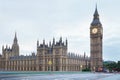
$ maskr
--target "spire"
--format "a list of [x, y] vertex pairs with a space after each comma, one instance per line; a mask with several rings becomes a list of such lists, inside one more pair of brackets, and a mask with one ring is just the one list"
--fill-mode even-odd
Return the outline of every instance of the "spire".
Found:
[[51, 42], [50, 40], [49, 45], [51, 48]]
[[10, 51], [10, 47], [9, 45], [9, 49]]
[[4, 44], [2, 47], [2, 50], [4, 50]]
[[84, 59], [86, 57], [86, 53], [84, 51]]
[[62, 43], [62, 38], [61, 36], [59, 42]]
[[55, 38], [53, 38], [53, 45], [55, 45]]
[[99, 14], [97, 8], [97, 3], [96, 6], [95, 11], [93, 16], [93, 20], [91, 24], [93, 26], [101, 25], [101, 23], [99, 19]]
[[17, 37], [17, 35], [15, 31], [15, 35], [12, 47], [12, 56], [18, 56], [19, 54], [19, 47]]
[[7, 44], [6, 46], [6, 50], [8, 48]]
[[60, 42], [60, 46], [62, 46], [63, 42], [62, 44], [62, 37], [60, 37], [59, 44]]
[[45, 39], [43, 39], [43, 45], [45, 45]]
[[68, 41], [66, 37], [66, 47], [68, 45]]
[[39, 47], [39, 40], [37, 40], [37, 47]]
[[97, 4], [96, 3], [96, 8], [94, 14], [94, 19], [98, 19], [97, 18], [99, 19], [99, 16], [97, 8]]
[[12, 43], [17, 44], [17, 35], [15, 31], [15, 33], [14, 42]]
[[4, 44], [2, 47], [2, 54], [4, 54]]

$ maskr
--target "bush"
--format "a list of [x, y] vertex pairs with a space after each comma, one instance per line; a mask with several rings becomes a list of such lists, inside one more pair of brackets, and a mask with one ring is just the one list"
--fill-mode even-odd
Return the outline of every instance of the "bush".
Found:
[[88, 68], [84, 69], [82, 69], [83, 72], [92, 71]]

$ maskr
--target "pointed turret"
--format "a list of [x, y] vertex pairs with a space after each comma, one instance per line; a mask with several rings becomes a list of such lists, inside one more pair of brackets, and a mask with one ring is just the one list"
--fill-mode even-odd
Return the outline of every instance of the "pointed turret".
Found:
[[6, 45], [6, 49], [8, 49], [8, 45]]
[[43, 39], [43, 47], [45, 47], [45, 39]]
[[60, 42], [60, 46], [62, 46], [62, 37], [60, 37], [59, 44]]
[[84, 59], [86, 57], [86, 53], [84, 51]]
[[62, 38], [61, 36], [59, 42], [62, 43]]
[[51, 48], [51, 42], [50, 40], [49, 45]]
[[66, 37], [66, 46], [68, 46], [68, 41]]
[[17, 37], [17, 35], [15, 31], [15, 36], [13, 41], [12, 50], [12, 55], [14, 56], [18, 56], [19, 54], [19, 47]]
[[2, 47], [2, 52], [4, 52], [4, 44]]
[[53, 38], [53, 45], [55, 45], [55, 38]]
[[16, 33], [15, 31], [15, 35], [13, 44], [17, 44], [17, 40], [18, 42]]
[[37, 40], [37, 47], [39, 47], [39, 40]]
[[94, 17], [92, 22], [91, 25], [94, 26], [101, 25], [101, 23], [99, 19], [99, 13], [98, 15], [97, 4], [96, 7], [93, 17]]

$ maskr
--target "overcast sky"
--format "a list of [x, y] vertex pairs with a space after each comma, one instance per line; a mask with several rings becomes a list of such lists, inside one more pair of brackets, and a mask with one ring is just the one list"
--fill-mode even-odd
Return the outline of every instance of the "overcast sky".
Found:
[[63, 40], [68, 39], [68, 52], [73, 52], [77, 54], [84, 54], [85, 51], [87, 55], [90, 55], [90, 37], [89, 33], [90, 23], [92, 22], [96, 4], [97, 2], [98, 7], [98, 11], [100, 16], [100, 20], [103, 26], [103, 54], [104, 60], [112, 60], [116, 61], [120, 60], [120, 8], [120, 0], [0, 0], [0, 53], [2, 53], [2, 45], [6, 45], [7, 43], [10, 47], [11, 46], [13, 42], [15, 31], [17, 32], [18, 44], [19, 42], [20, 50], [20, 54], [22, 54], [27, 55], [32, 53], [30, 52], [36, 52], [36, 46], [37, 40], [39, 40], [41, 44], [44, 38], [48, 44], [50, 40], [51, 42], [53, 38], [54, 36], [58, 41], [60, 36], [63, 36]]

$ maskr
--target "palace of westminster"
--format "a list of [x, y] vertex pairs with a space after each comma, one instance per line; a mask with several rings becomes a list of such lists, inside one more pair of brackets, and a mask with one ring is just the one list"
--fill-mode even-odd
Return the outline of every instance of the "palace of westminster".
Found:
[[93, 71], [97, 70], [97, 71], [103, 67], [102, 52], [102, 43], [103, 31], [102, 25], [99, 19], [99, 15], [96, 7], [93, 17], [93, 20], [90, 26], [90, 57], [89, 57], [84, 54], [85, 55], [80, 55], [72, 53], [68, 53], [68, 44], [67, 40], [65, 41], [62, 40], [62, 36], [59, 40], [60, 41], [55, 41], [54, 37], [52, 42], [49, 42], [49, 45], [45, 43], [45, 41], [44, 39], [42, 44], [39, 44], [39, 41], [37, 41], [37, 53], [32, 53], [32, 54], [28, 56], [20, 55], [19, 52], [19, 46], [16, 33], [13, 41], [12, 47], [5, 46], [7, 47], [2, 46], [2, 53], [0, 56], [0, 72], [1, 70], [14, 71], [80, 71], [83, 69], [89, 68]]

